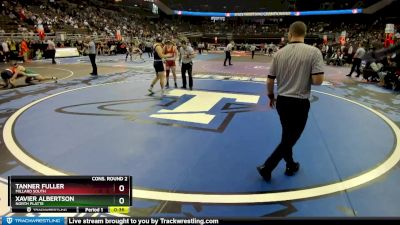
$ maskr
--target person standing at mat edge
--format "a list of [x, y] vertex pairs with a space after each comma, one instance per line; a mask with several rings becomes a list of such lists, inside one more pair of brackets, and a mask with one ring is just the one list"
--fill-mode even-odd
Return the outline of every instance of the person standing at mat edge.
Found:
[[356, 52], [353, 58], [353, 62], [351, 70], [349, 74], [345, 76], [351, 77], [351, 76], [355, 69], [357, 74], [356, 77], [359, 77], [361, 73], [360, 69], [361, 65], [362, 59], [365, 55], [366, 53], [366, 49], [365, 51], [362, 41], [359, 45], [359, 47]]
[[254, 44], [252, 44], [250, 48], [251, 54], [252, 55], [252, 59], [254, 59], [255, 52], [256, 48], [256, 45]]
[[224, 62], [224, 66], [226, 66], [226, 63], [229, 59], [229, 65], [234, 65], [231, 62], [231, 53], [233, 49], [234, 45], [234, 43], [232, 40], [227, 46], [225, 50], [226, 57], [225, 58]]
[[[311, 85], [321, 85], [324, 78], [324, 74], [323, 70], [324, 64], [321, 51], [315, 47], [308, 45], [304, 43], [307, 27], [303, 22], [297, 21], [290, 25], [288, 36], [289, 43], [275, 54], [270, 70], [267, 81], [268, 96], [270, 100], [269, 106], [272, 108], [276, 107], [281, 122], [282, 130], [281, 142], [263, 165], [257, 167], [258, 171], [265, 181], [270, 181], [272, 172], [283, 158], [286, 162], [286, 169], [285, 174], [289, 176], [293, 175], [299, 170], [300, 164], [294, 161], [292, 154], [292, 149], [301, 135], [305, 127], [307, 121], [310, 104], [309, 99], [310, 95]], [[277, 78], [277, 83], [278, 95], [276, 101], [274, 93], [274, 82]]]
[[47, 51], [50, 56], [52, 60], [52, 64], [56, 64], [55, 58], [56, 50], [56, 46], [53, 40], [54, 39], [50, 39], [48, 40], [47, 41], [47, 45], [48, 43], [47, 50]]
[[84, 45], [88, 48], [88, 53], [92, 67], [92, 73], [90, 73], [90, 75], [95, 76], [99, 75], [97, 73], [96, 56], [96, 46], [94, 42], [90, 36], [89, 38], [88, 36], [87, 41], [89, 43]]
[[193, 89], [193, 81], [192, 72], [193, 64], [192, 60], [195, 56], [193, 48], [184, 40], [182, 41], [181, 42], [181, 46], [182, 45], [179, 51], [179, 61], [181, 64], [182, 84], [184, 85], [180, 88], [186, 89], [187, 87], [186, 74], [186, 70], [188, 74], [189, 84], [190, 91], [191, 90]]

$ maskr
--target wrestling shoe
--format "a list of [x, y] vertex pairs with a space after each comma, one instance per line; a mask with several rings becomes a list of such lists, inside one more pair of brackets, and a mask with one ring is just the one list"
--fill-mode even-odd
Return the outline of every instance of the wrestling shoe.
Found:
[[259, 173], [267, 183], [268, 182], [271, 180], [271, 173], [269, 170], [268, 172], [264, 165], [260, 165], [262, 166], [258, 166], [257, 169], [257, 170]]
[[286, 165], [285, 175], [290, 176], [296, 175], [294, 174], [299, 171], [300, 165], [298, 162], [294, 162], [294, 163], [290, 165]]

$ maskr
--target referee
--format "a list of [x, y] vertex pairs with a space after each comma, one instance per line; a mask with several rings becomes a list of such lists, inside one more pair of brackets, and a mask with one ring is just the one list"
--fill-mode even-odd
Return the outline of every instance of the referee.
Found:
[[356, 52], [353, 58], [353, 62], [351, 70], [349, 74], [345, 76], [351, 77], [352, 73], [356, 70], [357, 74], [356, 77], [359, 77], [361, 73], [360, 69], [363, 57], [365, 56], [366, 52], [365, 47], [364, 49], [364, 44], [361, 42], [359, 45], [359, 47]]
[[230, 66], [234, 64], [231, 63], [231, 53], [233, 49], [234, 45], [234, 43], [232, 40], [227, 46], [225, 50], [225, 54], [226, 56], [224, 62], [224, 66], [226, 66], [226, 63], [229, 59], [229, 64]]
[[55, 57], [56, 51], [56, 47], [54, 42], [53, 39], [49, 39], [47, 42], [48, 46], [47, 47], [47, 51], [52, 59], [52, 64], [56, 64]]
[[98, 76], [97, 72], [96, 57], [96, 46], [94, 42], [90, 36], [88, 36], [86, 40], [88, 43], [83, 44], [88, 48], [88, 53], [89, 57], [92, 67], [92, 73], [89, 74], [92, 76]]
[[[290, 43], [277, 52], [274, 57], [267, 81], [268, 96], [270, 100], [269, 105], [272, 108], [276, 107], [282, 126], [282, 135], [280, 143], [263, 165], [256, 168], [265, 181], [270, 181], [272, 172], [283, 158], [286, 162], [286, 169], [285, 174], [289, 176], [293, 175], [299, 170], [300, 164], [293, 160], [292, 149], [301, 135], [305, 127], [307, 121], [310, 104], [309, 100], [310, 95], [311, 85], [321, 85], [324, 78], [323, 65], [323, 59], [321, 51], [315, 47], [303, 43], [307, 28], [303, 22], [297, 21], [290, 25], [288, 37]], [[276, 101], [274, 95], [274, 82], [277, 78], [278, 95]]]

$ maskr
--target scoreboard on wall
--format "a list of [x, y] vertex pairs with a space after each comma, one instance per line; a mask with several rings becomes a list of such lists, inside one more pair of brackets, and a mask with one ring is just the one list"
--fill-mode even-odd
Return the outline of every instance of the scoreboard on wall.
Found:
[[132, 203], [132, 180], [131, 176], [8, 176], [9, 186], [8, 204], [14, 212], [30, 212], [34, 213], [49, 212], [55, 212], [59, 213], [64, 212], [111, 213], [127, 213]]

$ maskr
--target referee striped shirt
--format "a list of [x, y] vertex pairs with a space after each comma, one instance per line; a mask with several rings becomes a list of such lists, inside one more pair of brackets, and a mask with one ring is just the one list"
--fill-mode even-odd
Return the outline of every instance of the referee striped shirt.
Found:
[[300, 42], [292, 42], [287, 45], [276, 53], [274, 57], [268, 78], [277, 79], [278, 95], [283, 96], [303, 99], [307, 99], [310, 97], [311, 85], [311, 76], [323, 74], [323, 69], [324, 65], [321, 51], [317, 48]]

